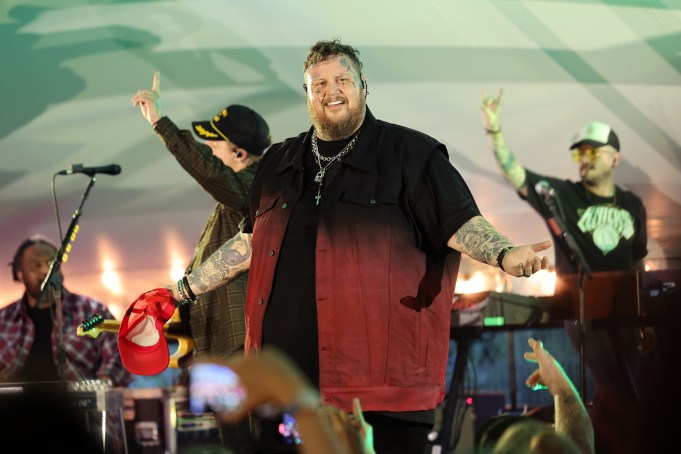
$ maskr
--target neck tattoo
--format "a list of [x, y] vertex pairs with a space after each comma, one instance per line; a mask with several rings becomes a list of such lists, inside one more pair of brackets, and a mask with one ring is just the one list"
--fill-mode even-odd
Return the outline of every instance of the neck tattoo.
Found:
[[[315, 196], [316, 204], [318, 207], [321, 197], [321, 191], [325, 175], [330, 166], [339, 161], [352, 150], [358, 138], [360, 131], [358, 131], [349, 143], [337, 154], [330, 157], [322, 156], [319, 152], [318, 148], [316, 131], [314, 131], [311, 139], [312, 151], [316, 162], [319, 167], [319, 170], [315, 176], [314, 181], [319, 184], [317, 195]], [[321, 165], [323, 161], [325, 164]]]

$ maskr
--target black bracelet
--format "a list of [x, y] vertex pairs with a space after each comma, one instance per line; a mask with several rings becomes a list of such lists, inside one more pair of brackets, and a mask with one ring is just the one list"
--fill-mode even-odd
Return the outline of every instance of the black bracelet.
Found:
[[182, 299], [182, 301], [178, 302], [176, 302], [175, 306], [178, 307], [187, 304], [191, 303], [192, 301], [188, 299], [188, 298], [183, 287], [183, 282], [181, 278], [177, 283], [178, 291], [179, 294]]
[[188, 279], [186, 275], [185, 274], [182, 278], [183, 285], [191, 301], [196, 301], [197, 297], [196, 296], [191, 289], [189, 285]]
[[500, 127], [496, 130], [492, 130], [485, 128], [486, 133], [489, 134], [496, 134], [501, 132], [501, 127]]
[[499, 252], [499, 253], [497, 257], [497, 264], [500, 269], [505, 272], [505, 270], [503, 266], [503, 260], [505, 256], [513, 247], [509, 246], [504, 248]]

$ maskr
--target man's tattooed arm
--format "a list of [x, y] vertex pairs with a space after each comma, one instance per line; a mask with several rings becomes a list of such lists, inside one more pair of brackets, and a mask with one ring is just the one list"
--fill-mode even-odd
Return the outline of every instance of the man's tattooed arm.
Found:
[[196, 295], [200, 295], [233, 281], [234, 280], [249, 269], [252, 256], [251, 241], [252, 235], [238, 232], [235, 236], [226, 242], [209, 257], [197, 268], [192, 271], [187, 277], [191, 288]]
[[526, 171], [524, 167], [519, 163], [505, 141], [500, 130], [498, 134], [490, 135], [492, 145], [496, 159], [502, 171], [504, 176], [513, 186], [519, 192], [526, 196], [527, 194]]
[[452, 235], [447, 244], [451, 248], [461, 252], [480, 262], [494, 266], [498, 266], [496, 262], [500, 251], [506, 247], [512, 247], [513, 245], [506, 237], [502, 235], [482, 216], [475, 216], [463, 225]]

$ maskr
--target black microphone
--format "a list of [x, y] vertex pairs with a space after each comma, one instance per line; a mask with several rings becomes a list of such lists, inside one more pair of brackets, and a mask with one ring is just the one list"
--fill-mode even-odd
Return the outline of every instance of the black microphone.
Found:
[[556, 193], [555, 189], [551, 187], [549, 183], [545, 180], [540, 180], [535, 186], [535, 191], [540, 195], [546, 198], [551, 197], [555, 197]]
[[85, 167], [81, 164], [74, 164], [69, 168], [58, 172], [58, 175], [69, 175], [77, 173], [82, 173], [90, 176], [94, 176], [95, 174], [99, 174], [118, 175], [121, 171], [121, 167], [116, 164], [112, 164], [104, 166], [94, 167]]
[[557, 196], [555, 189], [551, 187], [549, 183], [545, 180], [540, 180], [535, 186], [535, 191], [544, 198], [544, 200], [553, 216], [551, 218], [547, 218], [548, 226], [556, 236], [561, 236], [565, 230], [561, 221], [562, 217], [558, 216], [561, 212], [558, 205], [560, 201]]

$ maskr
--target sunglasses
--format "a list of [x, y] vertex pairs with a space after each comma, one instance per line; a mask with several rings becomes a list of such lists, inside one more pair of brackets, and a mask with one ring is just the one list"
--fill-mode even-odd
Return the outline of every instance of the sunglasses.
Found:
[[575, 149], [571, 151], [572, 158], [576, 162], [582, 162], [585, 156], [591, 162], [595, 161], [600, 155], [600, 152], [598, 148], [588, 148], [586, 149]]

